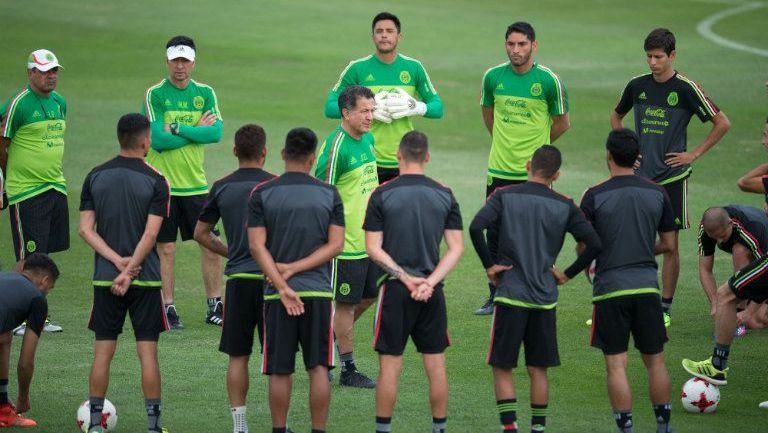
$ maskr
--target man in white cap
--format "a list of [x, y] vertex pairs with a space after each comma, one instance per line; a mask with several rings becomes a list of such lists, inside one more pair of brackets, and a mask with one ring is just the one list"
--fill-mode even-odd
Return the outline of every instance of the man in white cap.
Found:
[[[17, 260], [16, 269], [21, 271], [26, 256], [36, 252], [47, 254], [67, 250], [69, 246], [69, 222], [65, 180], [62, 168], [67, 107], [65, 99], [55, 91], [61, 66], [53, 52], [39, 48], [30, 54], [27, 63], [28, 85], [0, 106], [0, 169], [6, 180], [4, 197], [0, 202], [9, 207], [14, 252]], [[63, 329], [47, 320], [43, 330], [50, 332], [59, 332]], [[13, 332], [17, 335], [23, 335], [26, 328], [23, 324]]]
[[[222, 135], [222, 121], [215, 92], [211, 86], [190, 79], [195, 65], [196, 48], [193, 40], [186, 36], [177, 36], [170, 39], [166, 45], [167, 62], [169, 77], [152, 86], [146, 91], [141, 111], [148, 117], [152, 128], [152, 144], [146, 160], [166, 177], [171, 187], [170, 217], [164, 220], [157, 239], [157, 249], [161, 265], [162, 293], [171, 330], [183, 327], [174, 303], [174, 268], [177, 233], [181, 234], [182, 241], [193, 239], [195, 225], [203, 207], [208, 191], [208, 185], [204, 170], [204, 145], [219, 143]], [[222, 314], [221, 289], [222, 261], [217, 254], [201, 246], [201, 264], [204, 284], [208, 300], [207, 323], [221, 326], [223, 322]], [[217, 236], [218, 232], [214, 231], [211, 236]]]

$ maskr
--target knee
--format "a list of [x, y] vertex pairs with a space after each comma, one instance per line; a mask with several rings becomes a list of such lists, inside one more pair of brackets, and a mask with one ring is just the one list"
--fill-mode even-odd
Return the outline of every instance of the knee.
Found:
[[176, 249], [176, 244], [173, 242], [167, 242], [163, 243], [156, 243], [158, 254], [165, 258], [172, 257], [175, 255]]
[[738, 301], [729, 285], [730, 284], [724, 284], [718, 288], [717, 293], [718, 304], [724, 305], [725, 304], [738, 302]]

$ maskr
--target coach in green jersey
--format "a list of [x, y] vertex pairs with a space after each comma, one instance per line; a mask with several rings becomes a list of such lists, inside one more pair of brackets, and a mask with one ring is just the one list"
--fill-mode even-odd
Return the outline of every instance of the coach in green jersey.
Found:
[[[567, 91], [559, 76], [550, 69], [535, 62], [533, 56], [538, 46], [533, 28], [528, 22], [515, 22], [505, 30], [505, 48], [510, 61], [488, 69], [483, 78], [480, 103], [483, 121], [492, 138], [486, 189], [486, 198], [498, 187], [525, 182], [527, 178], [526, 163], [541, 145], [553, 143], [570, 127]], [[492, 313], [494, 289], [489, 283], [490, 296], [484, 305], [474, 313], [480, 315], [488, 315]], [[490, 253], [495, 256], [497, 229], [491, 229], [487, 231]]]
[[353, 85], [366, 86], [376, 94], [376, 109], [371, 131], [376, 140], [375, 151], [379, 179], [382, 183], [399, 175], [396, 153], [401, 139], [404, 134], [414, 129], [410, 117], [419, 116], [438, 119], [443, 116], [443, 105], [422, 64], [418, 60], [396, 53], [397, 46], [401, 39], [401, 23], [397, 16], [387, 12], [381, 12], [374, 17], [372, 24], [372, 38], [376, 49], [375, 53], [350, 62], [342, 72], [338, 81], [331, 90], [325, 105], [324, 114], [330, 118], [341, 118], [342, 114], [338, 107], [339, 94], [346, 88]]
[[[146, 160], [167, 178], [171, 187], [171, 204], [170, 217], [165, 220], [158, 236], [157, 246], [161, 264], [163, 295], [171, 329], [179, 329], [183, 327], [174, 304], [174, 267], [177, 233], [181, 234], [182, 241], [192, 239], [196, 223], [205, 202], [208, 186], [204, 170], [204, 145], [219, 143], [222, 135], [222, 121], [215, 92], [210, 86], [191, 79], [191, 73], [195, 66], [196, 48], [194, 41], [187, 36], [175, 36], [166, 45], [167, 63], [170, 76], [146, 90], [142, 111], [150, 120], [152, 127], [152, 144]], [[208, 303], [207, 323], [221, 326], [223, 307], [221, 300], [221, 257], [201, 245], [201, 266]]]
[[370, 132], [374, 108], [374, 93], [364, 86], [349, 86], [340, 94], [338, 101], [339, 110], [342, 114], [342, 123], [326, 139], [320, 151], [315, 174], [317, 178], [336, 186], [343, 202], [346, 231], [343, 252], [333, 262], [332, 277], [335, 291], [336, 309], [334, 317], [334, 328], [342, 366], [341, 385], [374, 389], [375, 383], [356, 369], [353, 356], [353, 323], [375, 300], [378, 294], [376, 281], [378, 268], [371, 264], [366, 251], [365, 234], [362, 228], [369, 198], [378, 184], [375, 156], [373, 152], [374, 138]]

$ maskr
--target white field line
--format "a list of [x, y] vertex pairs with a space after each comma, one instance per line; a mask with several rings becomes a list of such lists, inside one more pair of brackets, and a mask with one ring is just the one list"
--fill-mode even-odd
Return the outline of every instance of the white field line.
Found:
[[715, 23], [727, 17], [758, 9], [766, 7], [765, 3], [753, 2], [719, 12], [708, 17], [700, 22], [697, 26], [697, 30], [702, 36], [719, 45], [761, 56], [768, 57], [768, 50], [745, 45], [722, 37], [713, 32], [712, 28]]

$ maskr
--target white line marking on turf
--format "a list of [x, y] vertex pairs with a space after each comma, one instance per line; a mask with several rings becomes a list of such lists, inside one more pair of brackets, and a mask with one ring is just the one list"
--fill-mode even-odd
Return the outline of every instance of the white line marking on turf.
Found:
[[765, 3], [754, 2], [716, 13], [701, 21], [697, 26], [697, 30], [699, 34], [717, 44], [726, 47], [765, 57], [768, 57], [768, 50], [753, 47], [729, 40], [720, 36], [713, 32], [712, 26], [719, 21], [727, 17], [766, 7]]

